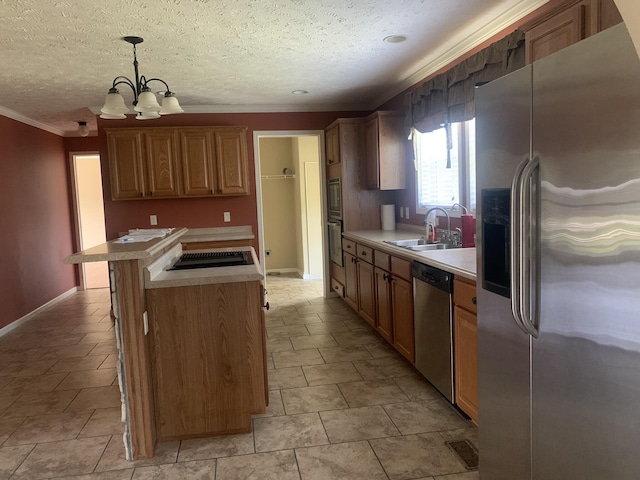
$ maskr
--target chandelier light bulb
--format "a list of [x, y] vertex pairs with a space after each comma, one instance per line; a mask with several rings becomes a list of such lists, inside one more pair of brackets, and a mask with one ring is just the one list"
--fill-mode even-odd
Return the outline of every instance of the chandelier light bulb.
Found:
[[[125, 36], [124, 40], [133, 46], [135, 82], [124, 76], [116, 77], [106, 97], [102, 108], [100, 117], [104, 119], [125, 119], [130, 110], [116, 87], [123, 84], [130, 87], [134, 95], [134, 109], [138, 114], [135, 118], [142, 120], [158, 118], [162, 115], [180, 113], [184, 112], [175, 96], [170, 90], [168, 84], [160, 78], [152, 78], [148, 79], [144, 76], [139, 75], [136, 51], [136, 45], [143, 42], [142, 37], [132, 36]], [[163, 84], [165, 93], [160, 106], [155, 95], [147, 85], [151, 82], [159, 82]]]
[[86, 121], [78, 121], [78, 133], [79, 133], [81, 137], [86, 137], [89, 135], [90, 131]]

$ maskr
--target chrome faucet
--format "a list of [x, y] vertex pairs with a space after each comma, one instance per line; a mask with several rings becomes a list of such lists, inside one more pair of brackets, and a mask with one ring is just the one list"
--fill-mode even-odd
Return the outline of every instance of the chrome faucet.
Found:
[[445, 243], [449, 243], [451, 238], [451, 228], [450, 217], [447, 211], [440, 207], [433, 207], [427, 211], [425, 215], [424, 222], [425, 226], [429, 225], [428, 224], [428, 218], [432, 211], [440, 211], [446, 215], [447, 221], [447, 231], [445, 235], [441, 239]]
[[451, 210], [455, 210], [456, 206], [462, 208], [460, 209], [464, 211], [464, 214], [468, 214], [468, 210], [465, 206], [458, 203], [454, 203], [451, 208]]

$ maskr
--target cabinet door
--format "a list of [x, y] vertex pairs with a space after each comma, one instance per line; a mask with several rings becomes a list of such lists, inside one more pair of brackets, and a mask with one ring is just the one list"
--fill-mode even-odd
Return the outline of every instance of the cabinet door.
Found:
[[112, 199], [128, 199], [141, 198], [144, 196], [145, 188], [143, 162], [143, 154], [142, 131], [138, 130], [121, 131], [107, 132], [108, 150], [111, 183]]
[[413, 313], [413, 302], [412, 285], [409, 281], [393, 276], [392, 279], [392, 297], [393, 319], [394, 346], [403, 356], [413, 364], [415, 361], [415, 337]]
[[455, 402], [477, 425], [478, 421], [478, 378], [477, 355], [477, 316], [457, 306], [454, 309], [454, 323], [455, 357], [454, 361], [455, 367]]
[[179, 131], [183, 178], [183, 187], [185, 196], [205, 196], [215, 194], [214, 187], [213, 140], [210, 129], [190, 129]]
[[222, 195], [248, 195], [249, 193], [247, 148], [246, 143], [246, 128], [238, 128], [238, 129], [219, 131], [214, 130], [216, 154], [217, 179], [218, 193]]
[[361, 260], [358, 260], [356, 264], [358, 281], [358, 312], [371, 326], [375, 327], [375, 291], [374, 268], [371, 264]]
[[326, 156], [328, 165], [334, 165], [340, 163], [341, 160], [340, 155], [340, 145], [339, 128], [339, 124], [334, 126], [326, 131], [326, 137], [325, 141], [326, 145]]
[[344, 257], [345, 285], [345, 300], [354, 310], [358, 311], [358, 281], [356, 263], [356, 258], [352, 255], [345, 252]]
[[541, 24], [534, 27], [525, 33], [526, 51], [526, 62], [531, 63], [571, 45], [585, 38], [586, 7], [583, 4], [577, 4], [553, 16]]
[[389, 342], [393, 344], [392, 304], [391, 299], [391, 275], [386, 271], [376, 267], [375, 272], [376, 311], [377, 317], [376, 327], [379, 333]]
[[379, 146], [378, 132], [379, 128], [378, 118], [374, 117], [368, 121], [365, 125], [365, 183], [364, 187], [370, 189], [376, 189], [380, 187], [380, 169]]
[[174, 197], [179, 196], [180, 192], [178, 177], [178, 163], [176, 149], [176, 136], [174, 131], [162, 130], [158, 131], [151, 131], [144, 134], [145, 139], [147, 176], [148, 186], [148, 195], [155, 197]]

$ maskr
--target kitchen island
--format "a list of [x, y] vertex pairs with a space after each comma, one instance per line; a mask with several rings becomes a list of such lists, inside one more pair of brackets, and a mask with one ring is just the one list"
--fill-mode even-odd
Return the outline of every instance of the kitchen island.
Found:
[[[105, 260], [109, 262], [112, 309], [119, 352], [117, 366], [120, 389], [122, 393], [122, 418], [125, 425], [123, 440], [127, 458], [133, 460], [153, 457], [156, 442], [172, 438], [185, 438], [250, 430], [250, 414], [264, 412], [266, 405], [266, 376], [262, 287], [263, 272], [251, 247], [243, 247], [251, 252], [255, 264], [185, 271], [164, 272], [182, 252], [181, 237], [187, 233], [187, 229], [175, 229], [165, 237], [141, 243], [118, 243], [112, 241], [67, 257], [64, 263], [79, 263]], [[178, 397], [179, 413], [175, 402], [168, 407], [167, 399], [172, 393]], [[193, 373], [200, 364], [200, 377]]]

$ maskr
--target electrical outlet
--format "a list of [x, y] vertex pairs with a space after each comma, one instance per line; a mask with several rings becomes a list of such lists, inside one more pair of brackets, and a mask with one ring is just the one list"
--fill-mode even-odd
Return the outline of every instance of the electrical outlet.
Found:
[[230, 212], [224, 212], [224, 222], [230, 222], [231, 220], [230, 216]]
[[265, 256], [271, 256], [271, 250], [265, 250]]
[[150, 215], [150, 225], [154, 226], [157, 225], [157, 215]]
[[148, 318], [148, 314], [146, 310], [143, 314], [144, 330], [144, 334], [147, 335], [149, 330]]

